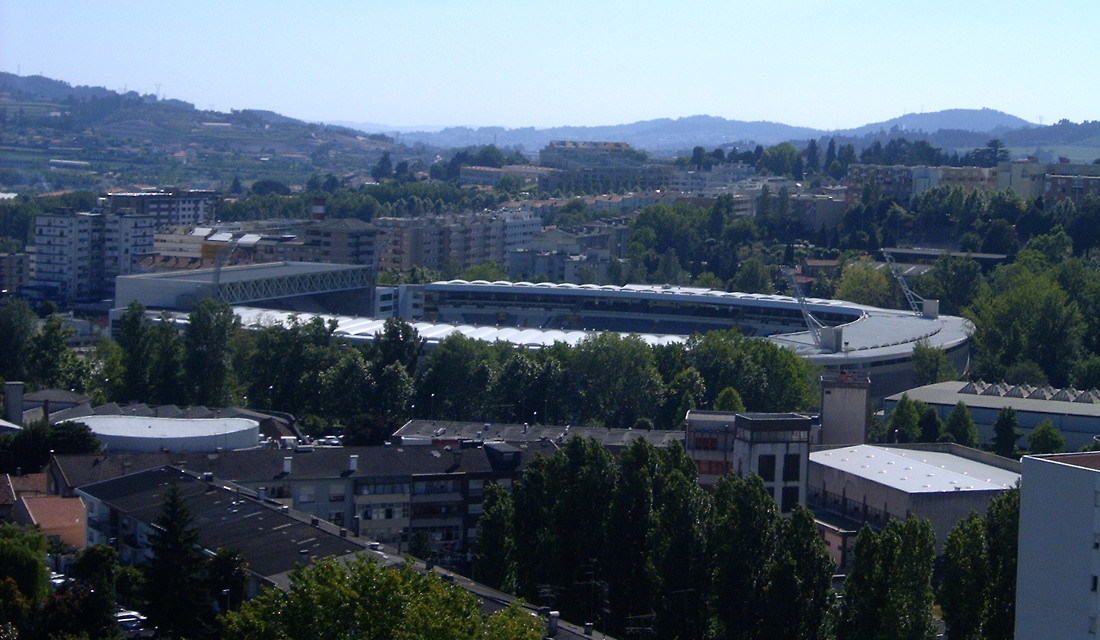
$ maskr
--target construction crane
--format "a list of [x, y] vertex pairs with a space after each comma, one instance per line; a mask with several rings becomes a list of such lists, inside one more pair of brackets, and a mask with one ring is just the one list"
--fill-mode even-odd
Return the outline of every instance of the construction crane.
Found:
[[815, 345], [820, 348], [822, 346], [821, 335], [821, 331], [825, 326], [811, 314], [800, 286], [795, 277], [795, 272], [793, 268], [784, 264], [781, 268], [782, 273], [786, 276], [788, 283], [798, 303], [808, 330]]
[[884, 248], [880, 250], [893, 275], [898, 282], [907, 301], [913, 312], [919, 315], [923, 315], [923, 304], [926, 300], [911, 290], [900, 268], [887, 250]]

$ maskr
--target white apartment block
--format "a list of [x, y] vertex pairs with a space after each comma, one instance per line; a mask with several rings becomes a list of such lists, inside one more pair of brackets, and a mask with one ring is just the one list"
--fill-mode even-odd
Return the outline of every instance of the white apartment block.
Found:
[[168, 189], [164, 191], [150, 192], [116, 193], [108, 196], [111, 213], [133, 213], [153, 216], [156, 220], [157, 226], [201, 224], [214, 219], [215, 208], [220, 198], [218, 192], [203, 190]]
[[1100, 453], [1073, 453], [1041, 456], [1024, 456], [1022, 466], [1016, 604], [1016, 636], [1017, 640], [1076, 640], [1096, 639], [1100, 606]]
[[93, 300], [112, 295], [114, 276], [131, 274], [138, 259], [152, 251], [156, 219], [149, 215], [123, 215], [81, 212], [41, 214], [35, 219], [35, 238], [29, 291], [33, 297], [65, 304]]

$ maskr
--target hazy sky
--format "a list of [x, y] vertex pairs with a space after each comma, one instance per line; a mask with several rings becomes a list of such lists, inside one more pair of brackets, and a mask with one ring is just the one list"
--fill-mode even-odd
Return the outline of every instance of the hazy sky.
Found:
[[619, 124], [655, 118], [704, 114], [742, 120], [767, 120], [828, 129], [852, 127], [913, 112], [989, 107], [1042, 123], [1100, 119], [1100, 82], [1094, 69], [1100, 50], [1100, 4], [1097, 0], [1034, 2], [964, 0], [696, 1], [599, 0], [417, 1], [112, 1], [0, 0], [0, 69], [23, 75], [41, 74], [71, 83], [154, 93], [219, 110], [257, 108], [311, 121], [343, 120], [391, 125], [549, 126]]

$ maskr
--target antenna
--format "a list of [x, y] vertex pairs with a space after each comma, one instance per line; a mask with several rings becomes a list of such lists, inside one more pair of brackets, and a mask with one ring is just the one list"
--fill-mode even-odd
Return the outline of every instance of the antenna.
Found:
[[160, 100], [161, 90], [161, 83], [155, 83], [156, 93], [156, 97], [159, 101]]

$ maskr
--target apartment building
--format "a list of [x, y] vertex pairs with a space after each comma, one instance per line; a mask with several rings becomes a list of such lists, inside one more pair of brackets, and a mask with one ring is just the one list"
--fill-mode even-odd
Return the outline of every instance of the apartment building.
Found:
[[1083, 640], [1096, 638], [1100, 613], [1100, 470], [1100, 453], [1092, 452], [1023, 457], [1022, 462], [1016, 601], [1015, 637], [1019, 640], [1044, 640], [1050, 638]]
[[107, 196], [105, 203], [109, 212], [118, 214], [129, 213], [154, 216], [156, 227], [174, 225], [197, 225], [213, 220], [217, 204], [220, 200], [220, 193], [209, 190], [169, 189], [159, 191], [114, 193]]
[[13, 294], [30, 281], [30, 255], [26, 253], [0, 253], [0, 296]]
[[405, 271], [417, 266], [439, 269], [449, 265], [462, 269], [488, 262], [505, 264], [508, 250], [525, 244], [541, 230], [541, 221], [530, 212], [506, 212], [463, 214], [414, 218], [377, 218], [373, 223], [377, 230], [377, 261], [379, 269], [391, 269]]
[[134, 214], [120, 215], [88, 212], [39, 214], [36, 218], [34, 250], [31, 269], [31, 281], [26, 288], [31, 298], [38, 300], [52, 300], [63, 304], [92, 301], [112, 295], [114, 277], [134, 273], [137, 261], [152, 252], [156, 220], [152, 215]]
[[377, 259], [376, 245], [379, 229], [375, 226], [357, 219], [332, 219], [319, 221], [312, 225], [305, 227], [294, 242], [287, 244], [283, 250], [283, 259], [292, 261], [349, 264], [374, 266]]

